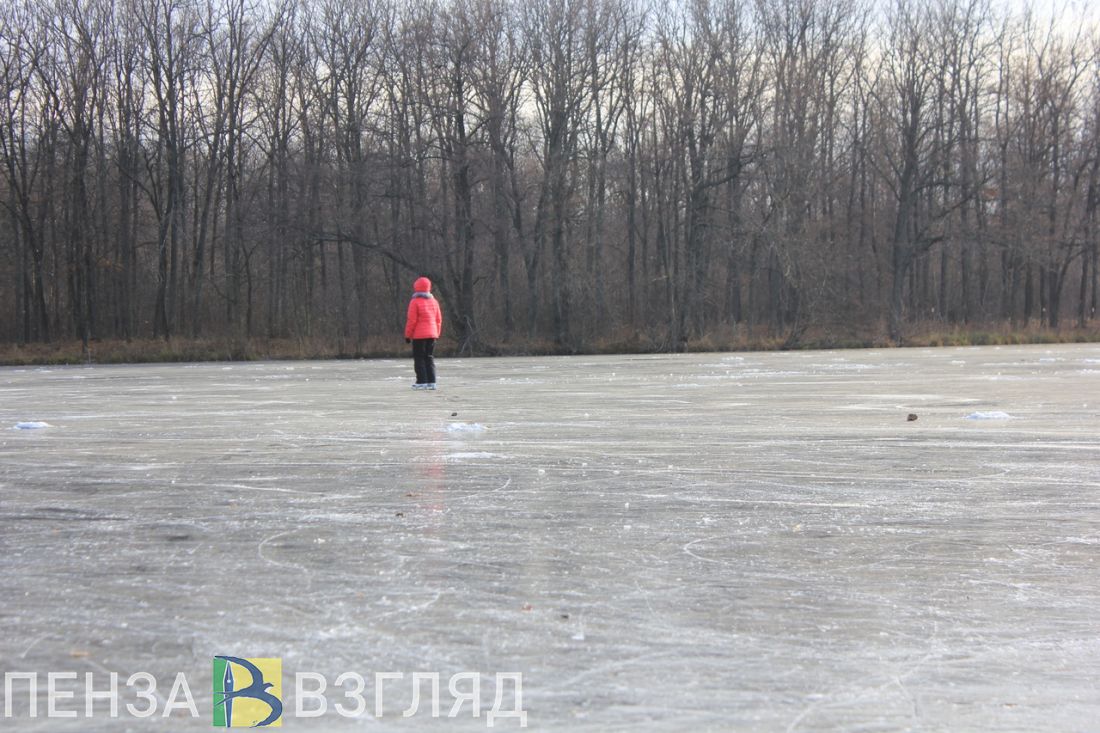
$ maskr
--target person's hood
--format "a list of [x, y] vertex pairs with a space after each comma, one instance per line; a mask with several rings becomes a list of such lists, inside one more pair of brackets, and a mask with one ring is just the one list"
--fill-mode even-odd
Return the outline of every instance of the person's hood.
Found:
[[421, 293], [430, 293], [432, 284], [429, 278], [425, 277], [419, 277], [414, 283], [414, 292]]

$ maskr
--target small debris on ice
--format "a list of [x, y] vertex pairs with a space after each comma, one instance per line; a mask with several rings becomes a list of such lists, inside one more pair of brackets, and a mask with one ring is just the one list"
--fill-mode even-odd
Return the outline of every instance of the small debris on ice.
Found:
[[29, 422], [22, 422], [16, 423], [13, 427], [13, 429], [22, 430], [34, 430], [52, 427], [49, 423], [36, 421]]
[[971, 420], [1000, 420], [1013, 419], [1013, 416], [1007, 413], [1000, 411], [992, 411], [988, 412], [974, 412], [967, 416], [966, 419]]
[[909, 413], [907, 417], [907, 421], [911, 421], [909, 422], [915, 421], [918, 419], [918, 415], [914, 413]]

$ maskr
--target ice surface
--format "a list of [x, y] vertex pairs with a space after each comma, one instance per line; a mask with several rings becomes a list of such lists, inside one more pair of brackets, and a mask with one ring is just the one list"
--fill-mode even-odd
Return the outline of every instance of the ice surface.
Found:
[[978, 411], [967, 415], [966, 419], [971, 420], [1004, 420], [1013, 419], [1011, 414], [1001, 411]]
[[13, 427], [13, 429], [20, 430], [36, 430], [51, 427], [51, 425], [45, 422], [33, 421], [26, 421], [22, 422], [17, 422]]
[[[284, 730], [485, 730], [494, 672], [521, 672], [530, 730], [615, 731], [1088, 730], [1100, 719], [1100, 378], [1100, 346], [970, 348], [966, 349], [507, 359], [438, 359], [440, 391], [412, 392], [410, 360], [0, 369], [0, 425], [36, 417], [56, 428], [0, 432], [0, 669], [42, 673], [42, 712], [46, 671], [153, 673], [167, 691], [176, 672], [186, 672], [203, 718], [106, 718], [0, 721], [18, 731], [210, 730], [212, 656], [281, 656], [285, 683], [300, 670], [325, 674], [393, 672], [483, 673], [485, 709], [478, 719], [401, 718], [412, 696], [410, 685], [388, 687], [384, 718], [348, 721], [331, 711], [323, 719], [286, 719]], [[1012, 421], [960, 420], [966, 414], [1010, 409]], [[62, 707], [83, 712], [82, 690]], [[26, 694], [13, 698], [15, 714], [26, 713]], [[494, 730], [515, 730], [515, 721], [499, 720]]]

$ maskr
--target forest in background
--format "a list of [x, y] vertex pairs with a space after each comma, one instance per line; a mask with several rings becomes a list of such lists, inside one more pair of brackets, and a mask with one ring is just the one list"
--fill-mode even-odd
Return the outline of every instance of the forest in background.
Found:
[[979, 0], [687, 0], [675, 4], [636, 0], [4, 0], [0, 13], [0, 342], [18, 345], [148, 339], [291, 340], [354, 355], [399, 338], [413, 278], [432, 277], [455, 351], [478, 354], [533, 348], [567, 353], [615, 346], [673, 351], [756, 336], [787, 347], [821, 334], [902, 342], [916, 328], [1096, 328], [1100, 224], [1100, 33], [1085, 13], [1048, 17]]

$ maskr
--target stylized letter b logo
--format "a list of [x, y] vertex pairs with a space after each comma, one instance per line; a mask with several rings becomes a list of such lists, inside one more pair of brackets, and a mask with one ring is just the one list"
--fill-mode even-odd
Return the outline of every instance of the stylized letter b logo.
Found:
[[283, 705], [281, 701], [282, 689], [281, 658], [259, 658], [247, 659], [230, 656], [215, 656], [213, 660], [213, 689], [214, 695], [213, 726], [218, 727], [250, 727], [281, 726]]

